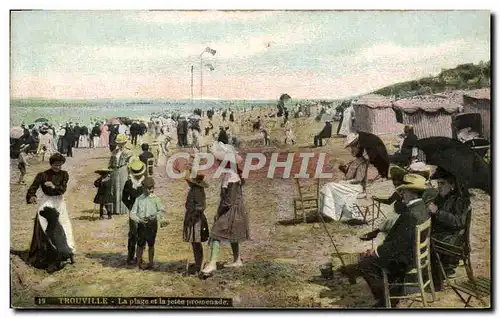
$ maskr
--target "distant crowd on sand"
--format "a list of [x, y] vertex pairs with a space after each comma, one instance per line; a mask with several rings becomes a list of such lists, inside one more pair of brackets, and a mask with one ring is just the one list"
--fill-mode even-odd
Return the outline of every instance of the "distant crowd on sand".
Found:
[[[167, 156], [173, 140], [177, 139], [177, 147], [190, 147], [191, 154], [203, 151], [201, 140], [205, 135], [214, 137], [206, 151], [213, 154], [217, 167], [222, 165], [226, 168], [220, 178], [220, 198], [216, 216], [211, 225], [205, 216], [207, 183], [202, 172], [191, 174], [193, 154], [183, 171], [189, 188], [185, 198], [185, 212], [181, 239], [192, 246], [194, 263], [188, 272], [206, 278], [215, 272], [220, 248], [224, 243], [231, 246], [233, 259], [226, 267], [244, 267], [239, 244], [251, 238], [248, 214], [243, 200], [245, 183], [242, 173], [243, 158], [238, 154], [239, 136], [222, 124], [217, 133], [212, 122], [214, 114], [220, 114], [223, 122], [235, 122], [237, 114], [230, 110], [217, 111], [196, 109], [191, 115], [154, 115], [147, 121], [120, 119], [114, 121], [92, 123], [91, 129], [70, 123], [56, 131], [47, 123], [36, 129], [26, 129], [17, 141], [20, 145], [18, 157], [12, 155], [12, 137], [11, 142], [11, 157], [18, 158], [22, 179], [25, 173], [27, 149], [33, 149], [32, 142], [38, 136], [37, 153], [48, 154], [50, 168], [37, 174], [26, 194], [26, 203], [37, 204], [35, 224], [29, 255], [29, 264], [52, 273], [75, 261], [76, 244], [64, 196], [71, 173], [62, 169], [67, 156], [72, 157], [72, 147], [108, 147], [111, 152], [107, 166], [95, 171], [98, 176], [94, 183], [97, 190], [93, 202], [99, 206], [99, 218], [113, 220], [114, 216], [127, 215], [129, 223], [126, 263], [144, 270], [154, 268], [155, 246], [158, 229], [170, 226], [165, 201], [176, 198], [161, 198], [155, 194], [154, 166]], [[401, 282], [415, 263], [415, 229], [431, 219], [433, 240], [457, 245], [464, 241], [465, 230], [471, 209], [469, 190], [449, 166], [441, 164], [433, 173], [429, 164], [418, 159], [417, 139], [411, 125], [404, 126], [397, 152], [389, 156], [385, 147], [377, 136], [354, 131], [355, 114], [347, 108], [342, 115], [337, 134], [344, 137], [344, 145], [353, 157], [347, 164], [339, 166], [344, 178], [326, 183], [321, 187], [319, 214], [336, 221], [341, 219], [364, 220], [357, 202], [366, 195], [368, 165], [372, 164], [394, 184], [394, 191], [386, 196], [373, 196], [375, 202], [394, 206], [395, 216], [387, 218], [380, 227], [362, 236], [361, 240], [372, 240], [380, 233], [386, 234], [383, 244], [362, 254], [358, 263], [345, 266], [340, 271], [350, 277], [361, 276], [365, 278], [376, 301], [375, 307], [396, 306], [396, 298], [388, 304], [381, 267], [387, 271], [389, 283]], [[433, 252], [431, 278], [436, 289], [442, 288], [444, 277], [453, 276], [459, 259]], [[282, 125], [285, 143], [295, 143], [292, 124], [288, 116], [290, 97], [283, 94], [272, 117], [283, 117]], [[316, 134], [310, 143], [317, 147], [323, 146], [323, 139], [332, 138], [331, 120], [326, 120], [323, 129]], [[256, 120], [242, 123], [250, 125], [253, 132], [263, 132], [263, 119], [258, 116]], [[210, 254], [206, 263], [202, 242], [210, 245]], [[141, 145], [142, 153], [136, 158], [131, 150], [136, 145]], [[396, 287], [391, 295], [402, 295], [403, 291]], [[143, 256], [147, 246], [148, 262], [143, 262]], [[264, 133], [264, 146], [269, 144], [268, 136]], [[154, 141], [150, 144], [143, 141], [147, 137]], [[384, 156], [388, 156], [381, 164], [378, 160]], [[41, 187], [42, 195], [36, 194]]]

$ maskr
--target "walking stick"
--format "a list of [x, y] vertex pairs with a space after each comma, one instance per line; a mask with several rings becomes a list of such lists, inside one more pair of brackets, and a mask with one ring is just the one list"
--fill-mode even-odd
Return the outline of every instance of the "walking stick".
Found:
[[[344, 267], [345, 269], [346, 265], [340, 253], [337, 248], [335, 243], [332, 237], [327, 228], [326, 222], [325, 222], [323, 217], [319, 211], [318, 212], [319, 216], [324, 226], [324, 228], [326, 232], [329, 237], [337, 255], [341, 262], [343, 268]], [[356, 284], [356, 278], [357, 277], [351, 276], [349, 272], [345, 272], [346, 275], [348, 276], [349, 282], [352, 285]]]
[[318, 214], [324, 226], [324, 228], [326, 232], [329, 237], [337, 255], [340, 260], [343, 267], [345, 267], [346, 266], [344, 260], [343, 260], [341, 255], [337, 248], [335, 243], [332, 237], [327, 228], [326, 221], [325, 223], [324, 219], [319, 211], [318, 210]]
[[[372, 232], [374, 231], [374, 227], [375, 213], [375, 202], [376, 201], [372, 200], [372, 224], [371, 228]], [[372, 251], [374, 248], [374, 241], [372, 238], [371, 242], [372, 246]]]

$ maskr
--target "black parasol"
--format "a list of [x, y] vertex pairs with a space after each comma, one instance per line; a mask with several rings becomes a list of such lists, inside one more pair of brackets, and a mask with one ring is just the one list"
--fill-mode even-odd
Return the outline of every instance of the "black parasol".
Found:
[[291, 96], [287, 94], [282, 94], [279, 99], [282, 100], [286, 100], [291, 99]]
[[418, 140], [416, 146], [423, 151], [426, 157], [427, 164], [438, 166], [447, 171], [455, 177], [460, 185], [466, 189], [474, 188], [481, 189], [490, 194], [491, 194], [491, 167], [468, 146], [456, 140], [445, 137], [432, 137]]
[[39, 118], [35, 120], [35, 123], [40, 123], [49, 122], [49, 120], [45, 118]]
[[360, 147], [365, 149], [368, 155], [370, 163], [374, 165], [382, 177], [387, 178], [390, 163], [388, 153], [385, 145], [379, 137], [373, 134], [365, 132], [358, 132], [359, 136], [359, 143]]

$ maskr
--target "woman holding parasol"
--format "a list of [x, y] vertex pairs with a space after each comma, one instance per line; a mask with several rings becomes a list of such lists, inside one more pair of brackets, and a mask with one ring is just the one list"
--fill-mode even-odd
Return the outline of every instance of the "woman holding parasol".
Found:
[[351, 134], [346, 137], [345, 148], [349, 148], [354, 159], [346, 165], [338, 167], [345, 175], [344, 180], [337, 182], [331, 182], [324, 185], [321, 190], [320, 201], [321, 213], [335, 220], [339, 220], [341, 215], [354, 219], [362, 219], [360, 213], [354, 208], [358, 195], [364, 191], [366, 180], [368, 164], [368, 160], [363, 155], [363, 148], [359, 147], [359, 134]]

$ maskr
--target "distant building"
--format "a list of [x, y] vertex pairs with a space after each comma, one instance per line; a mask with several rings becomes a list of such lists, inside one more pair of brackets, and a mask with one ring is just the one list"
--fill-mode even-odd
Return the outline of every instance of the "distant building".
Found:
[[485, 88], [469, 91], [463, 94], [463, 98], [464, 112], [471, 113], [479, 113], [481, 116], [482, 125], [484, 138], [491, 140], [491, 132], [490, 128], [491, 122], [491, 95], [490, 88]]
[[355, 113], [355, 124], [354, 129], [358, 131], [366, 132], [378, 135], [391, 134], [396, 135], [402, 133], [403, 129], [402, 125], [397, 122], [395, 113], [392, 108], [391, 99], [382, 95], [370, 94], [371, 95], [366, 95], [352, 101], [352, 105]]
[[[403, 124], [413, 126], [415, 135], [420, 139], [438, 136], [453, 138], [453, 128], [452, 130], [453, 115], [458, 113], [464, 108], [461, 104], [449, 98], [433, 95], [427, 95], [423, 96], [417, 96], [407, 99], [398, 100], [393, 102], [393, 108], [396, 113], [397, 120]], [[418, 159], [424, 161], [425, 157], [422, 151], [419, 149]]]
[[433, 95], [417, 96], [407, 99], [395, 100], [392, 104], [397, 117], [398, 121], [406, 125], [413, 125], [416, 136], [420, 139], [436, 136], [440, 136], [452, 138], [452, 116], [462, 110], [463, 106], [449, 98]]

